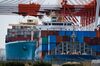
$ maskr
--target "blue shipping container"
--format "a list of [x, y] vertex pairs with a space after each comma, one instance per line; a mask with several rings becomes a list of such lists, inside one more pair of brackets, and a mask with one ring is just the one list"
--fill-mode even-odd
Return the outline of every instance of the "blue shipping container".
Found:
[[48, 51], [52, 50], [56, 47], [56, 43], [52, 43], [48, 44]]
[[72, 31], [66, 31], [65, 34], [67, 36], [71, 36], [72, 35]]
[[78, 41], [78, 42], [83, 43], [84, 42], [83, 39], [84, 41], [84, 36], [83, 31], [77, 31], [76, 33], [76, 37]]
[[65, 34], [66, 36], [65, 31], [59, 31], [59, 36], [65, 36]]
[[[94, 31], [74, 31], [74, 32], [76, 36], [76, 41], [77, 41], [81, 43], [85, 42], [84, 41], [84, 37], [96, 37], [96, 32]], [[71, 38], [73, 31], [67, 31], [65, 32], [66, 36], [70, 36]]]
[[84, 36], [87, 37], [96, 37], [96, 32], [94, 31], [83, 31]]
[[40, 51], [48, 51], [48, 44], [43, 44], [38, 47], [40, 47]]
[[56, 44], [56, 36], [54, 35], [49, 35], [48, 38], [48, 42], [55, 42]]
[[95, 45], [91, 46], [94, 51], [99, 52], [100, 52], [100, 45]]

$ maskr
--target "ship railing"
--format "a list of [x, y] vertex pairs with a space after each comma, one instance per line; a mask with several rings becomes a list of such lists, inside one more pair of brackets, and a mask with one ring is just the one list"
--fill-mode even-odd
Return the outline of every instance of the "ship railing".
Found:
[[43, 25], [32, 25], [18, 24], [9, 24], [9, 26], [22, 26], [35, 27], [38, 29], [36, 30], [74, 30], [72, 29], [76, 30], [80, 30], [78, 26], [74, 26], [74, 29], [71, 22], [43, 22]]
[[[56, 47], [52, 50], [51, 51], [51, 56], [53, 54], [58, 55], [56, 54], [65, 55], [91, 55], [95, 56], [95, 51], [90, 47], [84, 43], [85, 44], [81, 44], [77, 42], [73, 45], [72, 43], [68, 42], [63, 42], [65, 43], [60, 43], [56, 46], [58, 47]], [[77, 50], [75, 51], [73, 53], [73, 50]], [[73, 47], [74, 45], [74, 49]], [[60, 52], [60, 50], [61, 50], [61, 51]]]

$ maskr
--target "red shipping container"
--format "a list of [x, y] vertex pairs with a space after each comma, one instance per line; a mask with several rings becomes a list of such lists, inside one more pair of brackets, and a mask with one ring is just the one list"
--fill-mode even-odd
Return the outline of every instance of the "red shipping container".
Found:
[[63, 36], [56, 36], [56, 39], [57, 43], [61, 43], [63, 40]]
[[96, 31], [96, 37], [100, 38], [100, 31]]
[[62, 39], [62, 41], [67, 42], [65, 41], [70, 41], [70, 37], [66, 36], [63, 36]]
[[48, 31], [48, 35], [54, 35], [54, 31]]
[[48, 31], [41, 31], [41, 37], [47, 37], [48, 35]]
[[89, 42], [86, 42], [87, 44], [92, 45], [100, 45], [100, 38], [94, 37], [96, 38], [91, 38]]
[[96, 52], [96, 55], [99, 56], [100, 56], [100, 52]]
[[56, 35], [58, 35], [58, 31], [54, 31], [54, 35], [58, 36]]
[[100, 45], [100, 38], [99, 37], [95, 37], [93, 40], [95, 41], [95, 44]]
[[88, 37], [84, 37], [84, 42], [89, 45], [91, 45], [91, 39]]
[[63, 36], [62, 39], [62, 41], [66, 42], [67, 40], [67, 36]]

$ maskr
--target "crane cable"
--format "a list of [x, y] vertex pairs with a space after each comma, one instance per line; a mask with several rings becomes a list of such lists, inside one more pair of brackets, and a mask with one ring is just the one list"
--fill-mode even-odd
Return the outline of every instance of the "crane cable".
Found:
[[0, 2], [0, 3], [5, 4], [13, 4], [19, 1], [15, 0], [8, 0], [4, 1], [4, 0]]

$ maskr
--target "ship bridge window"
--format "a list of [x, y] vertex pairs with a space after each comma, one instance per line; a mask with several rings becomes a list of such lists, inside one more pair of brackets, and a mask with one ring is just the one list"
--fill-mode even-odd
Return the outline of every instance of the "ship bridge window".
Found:
[[63, 23], [52, 23], [52, 25], [63, 25]]
[[64, 25], [66, 26], [66, 22]]
[[21, 27], [19, 26], [14, 27], [17, 29], [21, 29]]
[[44, 25], [47, 25], [47, 23], [44, 23]]
[[51, 23], [48, 24], [51, 25]]
[[67, 25], [71, 26], [72, 24], [71, 23], [67, 23]]
[[72, 22], [68, 22], [67, 25], [71, 26], [73, 23]]
[[31, 19], [27, 20], [27, 22], [33, 22], [33, 20], [29, 20]]
[[57, 22], [57, 17], [52, 17], [51, 20], [53, 22]]
[[44, 25], [51, 25], [51, 23], [44, 23]]

